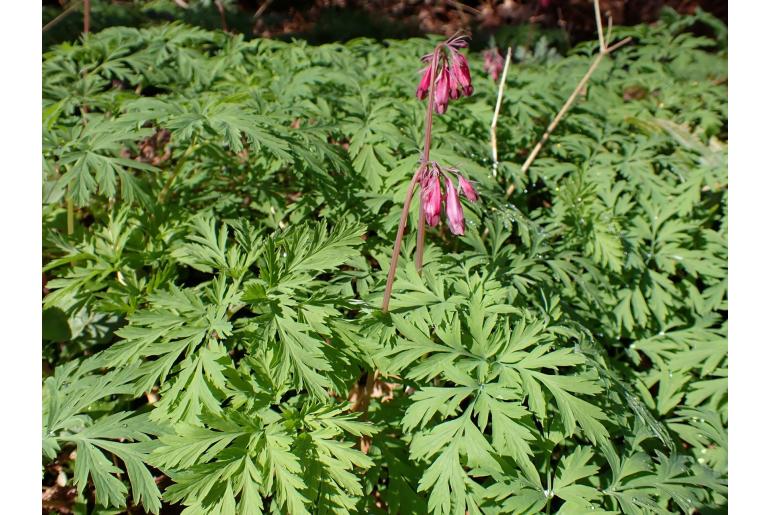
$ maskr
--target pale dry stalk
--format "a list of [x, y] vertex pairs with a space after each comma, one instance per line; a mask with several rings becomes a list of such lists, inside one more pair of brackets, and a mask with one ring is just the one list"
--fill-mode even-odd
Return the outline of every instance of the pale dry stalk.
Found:
[[[563, 106], [549, 125], [544, 133], [527, 158], [521, 169], [522, 174], [526, 172], [556, 127], [575, 101], [579, 94], [585, 87], [588, 81], [604, 57], [629, 42], [632, 38], [628, 37], [608, 47], [606, 44], [602, 26], [599, 4], [598, 0], [594, 0], [594, 7], [596, 18], [599, 43], [600, 48], [598, 52], [586, 73], [577, 85]], [[514, 184], [511, 184], [506, 191], [506, 197], [508, 197], [514, 192]], [[610, 18], [609, 25], [610, 29], [612, 23]]]
[[74, 0], [68, 7], [48, 23], [42, 27], [42, 32], [46, 32], [55, 26], [76, 9], [79, 7], [83, 0]]
[[493, 117], [490, 129], [491, 142], [493, 162], [493, 177], [497, 177], [498, 161], [497, 136], [496, 134], [497, 124], [503, 96], [504, 88], [510, 63], [512, 51], [512, 47], [508, 47], [503, 70], [498, 88], [498, 93]]

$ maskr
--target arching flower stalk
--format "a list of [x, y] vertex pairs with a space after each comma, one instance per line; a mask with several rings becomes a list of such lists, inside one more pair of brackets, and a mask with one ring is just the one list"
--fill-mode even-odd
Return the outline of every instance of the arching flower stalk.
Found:
[[[438, 163], [430, 160], [432, 120], [433, 112], [444, 115], [450, 101], [472, 94], [473, 90], [469, 68], [465, 56], [458, 50], [467, 46], [467, 39], [463, 36], [456, 36], [437, 45], [433, 52], [422, 57], [422, 61], [429, 64], [422, 70], [422, 76], [415, 95], [421, 100], [427, 98], [425, 129], [425, 141], [420, 163], [408, 187], [396, 237], [382, 305], [382, 311], [387, 313], [402, 241], [415, 188], [419, 183], [421, 190], [416, 254], [415, 259], [417, 270], [421, 272], [426, 222], [432, 227], [438, 226], [443, 208], [451, 232], [456, 235], [464, 235], [464, 218], [459, 196], [460, 191], [472, 202], [478, 200], [478, 195], [469, 181], [453, 168], [440, 167]], [[442, 193], [442, 179], [445, 185]]]

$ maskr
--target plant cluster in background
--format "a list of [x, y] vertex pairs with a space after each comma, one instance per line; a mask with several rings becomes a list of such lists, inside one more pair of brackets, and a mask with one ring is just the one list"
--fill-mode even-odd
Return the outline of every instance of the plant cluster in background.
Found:
[[[705, 513], [726, 510], [727, 456], [727, 67], [724, 40], [691, 34], [696, 18], [667, 14], [659, 25], [612, 29], [634, 41], [606, 57], [525, 175], [520, 165], [587, 68], [597, 43], [579, 44], [567, 57], [511, 64], [497, 128], [499, 167], [493, 177], [488, 136], [498, 89], [480, 53], [467, 54], [474, 90], [433, 120], [431, 158], [462, 172], [478, 191], [478, 202], [465, 204], [463, 237], [442, 218], [426, 233], [421, 275], [412, 259], [400, 259], [388, 314], [380, 309], [403, 200], [422, 155], [426, 104], [415, 97], [421, 59], [439, 40], [359, 40], [320, 46], [232, 36], [175, 23], [145, 29], [111, 28], [46, 52], [43, 63], [43, 427], [44, 507], [52, 512], [157, 513], [171, 505], [186, 507], [185, 514], [326, 513], [502, 514], [543, 513]], [[371, 399], [361, 404], [362, 376], [380, 370]], [[415, 254], [417, 234], [411, 230], [400, 247], [403, 257]], [[420, 203], [412, 203], [408, 224], [417, 226]]]

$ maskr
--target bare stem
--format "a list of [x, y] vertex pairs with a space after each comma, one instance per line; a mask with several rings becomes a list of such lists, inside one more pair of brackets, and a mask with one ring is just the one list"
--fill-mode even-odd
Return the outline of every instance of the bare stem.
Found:
[[66, 17], [79, 7], [83, 0], [74, 0], [68, 7], [48, 23], [42, 27], [42, 32], [46, 32], [62, 21]]
[[392, 257], [384, 294], [382, 308], [383, 313], [387, 313], [388, 307], [393, 285], [403, 237], [408, 218], [409, 210], [414, 190], [417, 182], [423, 170], [425, 165], [421, 165], [415, 173], [409, 185], [406, 196], [402, 212], [394, 245]]
[[608, 54], [617, 49], [623, 46], [631, 41], [631, 37], [629, 36], [607, 48], [606, 53], [607, 54]]
[[600, 48], [601, 53], [606, 51], [606, 46], [604, 38], [603, 28], [601, 19], [601, 15], [599, 3], [599, 0], [594, 0], [594, 7], [597, 29]]
[[586, 73], [577, 85], [570, 96], [547, 128], [545, 132], [532, 151], [522, 167], [522, 173], [527, 170], [552, 132], [569, 109], [601, 61], [605, 53], [598, 53], [594, 59], [591, 65]]
[[418, 273], [421, 273], [423, 262], [424, 243], [425, 235], [425, 215], [422, 204], [422, 194], [419, 201], [420, 205], [418, 223], [417, 244], [415, 254], [415, 265]]
[[272, 2], [274, 0], [265, 0], [259, 7], [255, 13], [253, 17], [254, 20], [257, 20], [264, 12], [267, 8]]
[[[556, 116], [549, 125], [544, 133], [527, 158], [521, 169], [522, 173], [526, 172], [550, 136], [553, 131], [572, 105], [580, 93], [586, 85], [591, 76], [605, 56], [631, 41], [630, 36], [608, 47], [605, 42], [600, 16], [598, 0], [594, 0], [594, 6], [596, 15], [597, 27], [600, 48], [588, 70], [571, 94]], [[510, 197], [514, 190], [514, 184], [511, 184], [506, 191], [506, 197]]]
[[225, 11], [224, 6], [220, 0], [215, 0], [215, 4], [218, 11], [219, 11], [222, 28], [223, 31], [227, 32], [228, 30]]
[[84, 34], [88, 34], [90, 32], [91, 4], [91, 0], [83, 0], [83, 12], [84, 16], [83, 21], [83, 30]]
[[512, 50], [510, 46], [508, 48], [502, 75], [500, 79], [496, 104], [490, 129], [493, 163], [493, 177], [497, 177], [498, 161], [498, 155], [496, 129], [503, 96], [503, 93], [509, 67]]

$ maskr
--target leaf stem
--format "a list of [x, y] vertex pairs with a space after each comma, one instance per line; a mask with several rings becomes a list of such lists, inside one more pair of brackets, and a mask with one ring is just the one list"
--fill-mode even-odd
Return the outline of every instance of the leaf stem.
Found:
[[193, 141], [180, 158], [174, 170], [167, 180], [158, 196], [158, 203], [164, 203], [167, 196], [174, 181], [179, 174], [187, 159], [194, 150], [199, 147]]

